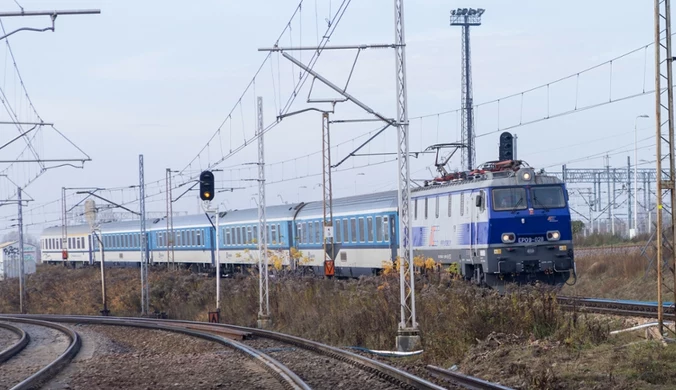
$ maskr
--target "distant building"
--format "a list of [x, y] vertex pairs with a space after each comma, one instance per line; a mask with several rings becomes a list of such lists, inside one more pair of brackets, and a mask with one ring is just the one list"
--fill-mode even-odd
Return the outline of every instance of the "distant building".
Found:
[[[18, 278], [20, 274], [19, 249], [17, 240], [0, 244], [0, 280], [12, 278]], [[31, 274], [36, 272], [36, 266], [37, 249], [34, 245], [28, 244], [24, 244], [24, 274]]]

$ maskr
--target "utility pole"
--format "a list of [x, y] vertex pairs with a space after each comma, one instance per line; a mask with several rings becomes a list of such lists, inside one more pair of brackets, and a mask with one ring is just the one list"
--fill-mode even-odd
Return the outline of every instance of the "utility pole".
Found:
[[145, 194], [144, 171], [144, 164], [143, 155], [139, 154], [139, 192], [140, 214], [140, 231], [141, 277], [141, 308], [142, 314], [147, 315], [149, 314], [149, 296], [148, 273], [147, 245], [146, 226]]
[[263, 103], [263, 98], [259, 96], [257, 99], [257, 125], [258, 147], [258, 193], [259, 197], [258, 204], [258, 215], [259, 219], [258, 238], [259, 260], [259, 310], [257, 323], [258, 328], [265, 329], [270, 327], [271, 323], [269, 305], [269, 294], [267, 240], [266, 203], [265, 194], [265, 169], [264, 136]]
[[26, 302], [25, 301], [25, 288], [24, 247], [24, 240], [23, 217], [22, 194], [22, 187], [17, 187], [18, 213], [19, 242], [20, 276], [19, 274], [20, 294], [20, 314], [24, 314]]
[[473, 169], [475, 164], [475, 147], [474, 143], [475, 139], [474, 128], [471, 63], [470, 26], [477, 26], [481, 25], [481, 17], [485, 9], [459, 8], [456, 10], [451, 11], [450, 26], [462, 26], [462, 93], [461, 97], [462, 105], [462, 143], [466, 146], [462, 150], [462, 158], [464, 167], [469, 171]]
[[[664, 282], [662, 270], [664, 263], [676, 267], [676, 257], [674, 253], [676, 216], [674, 208], [676, 204], [676, 195], [674, 187], [675, 178], [673, 104], [673, 75], [672, 64], [673, 58], [671, 44], [672, 40], [670, 0], [654, 0], [655, 71], [656, 145], [657, 198], [656, 257], [657, 277], [658, 323], [660, 335], [664, 332], [663, 303], [662, 290]], [[663, 212], [666, 200], [671, 210], [668, 214], [670, 219], [668, 228], [664, 229]], [[676, 288], [676, 277], [674, 281]]]

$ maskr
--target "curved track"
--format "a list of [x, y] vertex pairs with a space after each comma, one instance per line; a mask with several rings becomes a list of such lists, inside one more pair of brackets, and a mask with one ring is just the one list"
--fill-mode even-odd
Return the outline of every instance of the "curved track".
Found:
[[[39, 318], [45, 321], [72, 323], [106, 325], [124, 326], [175, 332], [221, 344], [244, 354], [261, 364], [272, 376], [276, 377], [285, 388], [290, 389], [311, 389], [308, 385], [293, 372], [273, 358], [250, 347], [240, 342], [214, 334], [190, 329], [177, 323], [173, 326], [168, 325], [163, 321], [144, 321], [140, 319], [120, 318], [115, 318], [68, 316], [38, 316], [27, 316], [25, 317]], [[222, 333], [227, 333], [232, 337], [242, 336], [242, 332], [219, 332]], [[0, 319], [4, 319], [1, 315]]]
[[[6, 383], [13, 390], [20, 390], [29, 389], [37, 387], [65, 367], [78, 352], [81, 346], [81, 341], [78, 334], [65, 326], [49, 322], [26, 318], [18, 318], [11, 316], [0, 316], [1, 320], [9, 322], [16, 322], [44, 328], [49, 328], [64, 334], [70, 339], [70, 343], [64, 351], [58, 355], [58, 357], [37, 371], [32, 373], [27, 377], [16, 382], [16, 376], [7, 378], [10, 383]], [[29, 351], [29, 348], [22, 349], [24, 350], [14, 353], [7, 362], [12, 363], [12, 358], [18, 359], [21, 357], [20, 352], [28, 355], [40, 350], [37, 349]], [[27, 346], [29, 342], [29, 338], [23, 330]], [[26, 362], [17, 362], [17, 364], [24, 365]], [[33, 341], [36, 343], [37, 337], [33, 337]], [[49, 342], [56, 342], [56, 339]], [[22, 335], [21, 340], [25, 340]], [[27, 359], [32, 356], [26, 356]]]
[[8, 330], [18, 336], [19, 340], [5, 349], [0, 352], [0, 364], [10, 359], [17, 354], [27, 346], [30, 340], [30, 338], [26, 332], [22, 329], [18, 327], [5, 323], [0, 323], [0, 328]]
[[[271, 357], [243, 343], [221, 337], [210, 333], [224, 333], [243, 335], [252, 334], [256, 336], [296, 347], [314, 353], [315, 370], [324, 370], [331, 373], [331, 363], [327, 363], [326, 358], [338, 360], [365, 372], [367, 377], [375, 377], [390, 384], [388, 387], [414, 389], [439, 390], [444, 388], [391, 366], [344, 350], [301, 338], [280, 333], [258, 329], [229, 325], [200, 322], [123, 317], [119, 318], [87, 316], [28, 315], [27, 315], [26, 317], [35, 318], [47, 321], [95, 324], [104, 324], [141, 327], [145, 328], [171, 330], [184, 333], [193, 332], [205, 338], [218, 338], [220, 343], [238, 344], [243, 352], [249, 353], [253, 352], [257, 354], [257, 358], [277, 363], [277, 370], [282, 371], [290, 378], [297, 378], [292, 388], [311, 388], [304, 382], [283, 365]], [[196, 327], [205, 330], [205, 332], [191, 330]], [[324, 359], [317, 359], [316, 354], [324, 355]], [[363, 374], [360, 380], [365, 379]], [[362, 385], [367, 384], [362, 381]]]

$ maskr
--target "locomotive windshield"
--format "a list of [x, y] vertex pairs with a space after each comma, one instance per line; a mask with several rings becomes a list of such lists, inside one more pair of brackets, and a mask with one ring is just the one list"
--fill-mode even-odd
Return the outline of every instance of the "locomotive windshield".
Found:
[[565, 200], [563, 190], [560, 186], [544, 186], [540, 187], [531, 187], [531, 194], [533, 207], [537, 209], [544, 209], [565, 207]]
[[514, 187], [512, 188], [497, 188], [492, 190], [493, 203], [493, 207], [495, 211], [518, 210], [522, 210], [527, 208], [526, 195], [525, 187]]

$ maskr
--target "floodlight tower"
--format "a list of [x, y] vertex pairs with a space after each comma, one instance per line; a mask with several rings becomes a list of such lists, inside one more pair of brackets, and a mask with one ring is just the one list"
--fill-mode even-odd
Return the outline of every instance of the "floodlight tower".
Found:
[[462, 142], [465, 146], [462, 150], [462, 164], [469, 170], [473, 170], [475, 163], [475, 147], [474, 143], [475, 139], [473, 109], [472, 82], [471, 71], [470, 26], [477, 26], [481, 25], [481, 17], [485, 10], [481, 8], [477, 9], [469, 8], [459, 8], [451, 11], [450, 22], [450, 26], [462, 26], [462, 93], [461, 97], [462, 107]]

